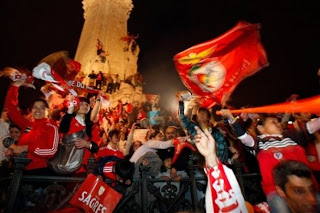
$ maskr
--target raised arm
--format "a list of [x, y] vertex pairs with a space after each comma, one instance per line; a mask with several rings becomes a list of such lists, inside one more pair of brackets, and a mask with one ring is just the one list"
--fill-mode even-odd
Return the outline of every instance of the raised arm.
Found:
[[170, 147], [171, 147], [175, 146], [173, 144], [173, 140], [163, 141], [153, 140], [149, 140], [151, 141], [148, 141], [145, 143], [146, 145], [147, 146], [154, 149], [166, 149]]
[[30, 125], [30, 121], [25, 118], [20, 111], [20, 110], [18, 107], [18, 92], [19, 88], [21, 85], [16, 82], [12, 85], [11, 85], [9, 89], [7, 94], [5, 103], [5, 107], [8, 113], [9, 118], [13, 121], [12, 122], [20, 127], [22, 131]]
[[98, 114], [100, 109], [101, 103], [101, 95], [99, 94], [96, 99], [95, 103], [90, 115], [90, 119], [93, 123], [95, 121], [96, 117]]
[[124, 156], [129, 155], [130, 148], [132, 145], [133, 141], [133, 137], [134, 131], [136, 128], [136, 123], [133, 123], [131, 128], [130, 131], [130, 132], [127, 139], [126, 149], [124, 155], [126, 155]]
[[247, 212], [244, 199], [241, 192], [239, 185], [234, 174], [232, 170], [222, 164], [218, 159], [216, 155], [215, 141], [211, 134], [206, 130], [203, 132], [200, 128], [196, 127], [197, 133], [195, 137], [195, 144], [199, 151], [204, 157], [206, 162], [205, 171], [208, 178], [208, 181], [206, 193], [206, 208], [207, 212]]
[[255, 141], [253, 137], [245, 132], [237, 120], [238, 119], [235, 119], [229, 109], [223, 109], [220, 111], [222, 116], [227, 119], [228, 119], [228, 123], [232, 126], [239, 140], [245, 145], [249, 147], [253, 147], [255, 143]]
[[184, 103], [181, 99], [179, 102], [179, 117], [181, 121], [182, 125], [186, 130], [187, 128], [188, 133], [192, 136], [194, 136], [196, 134], [195, 127], [196, 125], [192, 122], [190, 121], [188, 117], [185, 116], [184, 111]]
[[74, 113], [74, 105], [72, 101], [73, 100], [69, 101], [68, 106], [67, 112], [64, 115], [61, 120], [59, 128], [60, 133], [68, 133], [70, 129], [70, 127], [71, 121], [74, 116], [73, 111]]
[[69, 114], [69, 112], [68, 112], [64, 114], [60, 123], [59, 129], [60, 133], [68, 133], [70, 129], [70, 127], [71, 121], [74, 116], [74, 114]]

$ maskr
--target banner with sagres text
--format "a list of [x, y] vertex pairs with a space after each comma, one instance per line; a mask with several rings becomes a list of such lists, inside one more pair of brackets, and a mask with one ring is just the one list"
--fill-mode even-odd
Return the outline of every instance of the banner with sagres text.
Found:
[[260, 41], [259, 28], [260, 24], [252, 24], [245, 22], [238, 22], [237, 25], [222, 35], [214, 39], [194, 46], [175, 55], [173, 61], [182, 81], [187, 88], [196, 95], [200, 97], [198, 99], [200, 106], [208, 108], [213, 107], [216, 103], [221, 104], [225, 98], [229, 97], [239, 83], [248, 76], [252, 75], [264, 67], [268, 66], [268, 62], [266, 53]]
[[122, 194], [121, 194], [110, 187], [94, 175], [90, 173], [72, 198], [70, 202], [71, 205], [81, 208], [88, 213], [112, 213], [118, 203], [122, 197]]

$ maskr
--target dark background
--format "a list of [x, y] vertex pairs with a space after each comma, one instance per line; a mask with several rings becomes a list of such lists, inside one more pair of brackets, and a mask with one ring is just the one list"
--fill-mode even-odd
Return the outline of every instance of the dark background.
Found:
[[[316, 1], [292, 0], [288, 1], [252, 0], [219, 0], [133, 0], [134, 7], [128, 22], [128, 31], [132, 34], [139, 35], [137, 41], [141, 48], [138, 64], [138, 72], [143, 74], [145, 83], [144, 88], [145, 93], [161, 94], [161, 103], [168, 106], [173, 102], [176, 91], [185, 89], [174, 67], [172, 58], [175, 54], [192, 46], [217, 37], [231, 28], [241, 19], [252, 23], [261, 23], [261, 39], [268, 55], [270, 65], [256, 74], [245, 79], [235, 90], [232, 95], [232, 103], [236, 108], [247, 104], [257, 106], [282, 102], [293, 93], [299, 94], [303, 97], [310, 97], [319, 94], [318, 78], [320, 39], [320, 21]], [[81, 0], [2, 0], [0, 4], [0, 69], [9, 66], [24, 66], [31, 70], [42, 58], [56, 51], [65, 50], [69, 52], [70, 57], [74, 57], [84, 20]], [[1, 108], [9, 81], [0, 77], [1, 95]]]

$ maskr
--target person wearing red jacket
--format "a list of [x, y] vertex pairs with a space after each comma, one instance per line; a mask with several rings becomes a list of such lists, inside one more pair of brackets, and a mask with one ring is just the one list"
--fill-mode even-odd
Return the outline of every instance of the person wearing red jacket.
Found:
[[31, 108], [32, 119], [29, 120], [23, 116], [18, 107], [18, 93], [19, 87], [23, 85], [24, 81], [18, 81], [11, 85], [7, 94], [5, 105], [7, 111], [10, 119], [14, 123], [21, 128], [22, 134], [18, 141], [17, 145], [13, 144], [9, 147], [15, 156], [20, 156], [24, 153], [27, 153], [26, 157], [32, 160], [30, 163], [25, 166], [26, 174], [34, 175], [39, 174], [43, 175], [50, 174], [47, 163], [47, 160], [55, 155], [57, 151], [59, 140], [58, 128], [54, 121], [48, 118], [48, 103], [42, 99], [35, 100]]

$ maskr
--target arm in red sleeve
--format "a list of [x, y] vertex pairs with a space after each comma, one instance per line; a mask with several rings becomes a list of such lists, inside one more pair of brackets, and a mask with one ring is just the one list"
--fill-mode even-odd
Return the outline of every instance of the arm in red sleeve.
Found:
[[41, 128], [34, 130], [37, 138], [34, 141], [34, 143], [30, 143], [28, 148], [28, 152], [35, 156], [39, 158], [50, 158], [54, 156], [57, 151], [59, 142], [59, 135], [58, 128], [56, 125], [49, 123], [44, 124]]
[[27, 127], [30, 125], [30, 121], [23, 116], [20, 111], [18, 107], [18, 93], [19, 87], [18, 87], [11, 85], [8, 91], [5, 103], [5, 107], [8, 113], [9, 118], [13, 121], [12, 122], [20, 127], [22, 131]]

